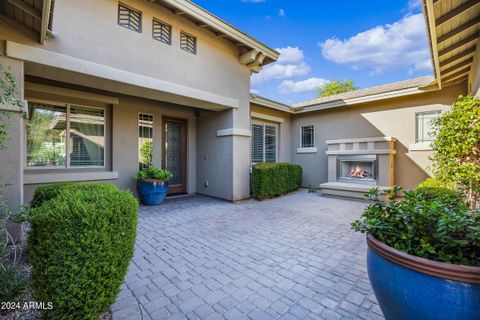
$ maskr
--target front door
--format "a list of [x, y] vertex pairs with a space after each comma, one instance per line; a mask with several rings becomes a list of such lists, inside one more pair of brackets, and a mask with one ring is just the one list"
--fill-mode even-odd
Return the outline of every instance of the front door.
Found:
[[173, 173], [173, 177], [170, 181], [169, 194], [177, 194], [186, 193], [187, 189], [186, 185], [187, 181], [187, 167], [186, 163], [187, 155], [187, 126], [186, 120], [182, 119], [163, 117], [163, 149], [162, 153], [163, 163], [163, 167]]

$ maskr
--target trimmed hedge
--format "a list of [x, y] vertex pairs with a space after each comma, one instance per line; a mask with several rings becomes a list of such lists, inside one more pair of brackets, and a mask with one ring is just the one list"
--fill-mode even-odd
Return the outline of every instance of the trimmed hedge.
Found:
[[86, 190], [110, 190], [114, 191], [119, 189], [116, 186], [108, 184], [94, 183], [76, 183], [68, 182], [66, 183], [57, 183], [44, 185], [36, 188], [33, 198], [30, 205], [33, 208], [41, 206], [43, 203], [56, 197], [62, 191], [67, 188], [70, 190]]
[[258, 163], [253, 166], [252, 171], [252, 183], [253, 195], [255, 199], [260, 200], [267, 199], [291, 192], [300, 188], [302, 180], [302, 169], [300, 165], [285, 163]]
[[33, 292], [35, 300], [52, 302], [54, 309], [42, 311], [42, 319], [98, 319], [99, 314], [107, 310], [114, 301], [125, 276], [130, 261], [133, 255], [137, 220], [138, 203], [132, 194], [107, 184], [87, 184], [63, 184], [38, 188], [35, 197], [35, 207], [30, 210], [29, 217], [31, 224], [31, 230], [28, 240], [28, 256], [32, 269], [31, 275]]

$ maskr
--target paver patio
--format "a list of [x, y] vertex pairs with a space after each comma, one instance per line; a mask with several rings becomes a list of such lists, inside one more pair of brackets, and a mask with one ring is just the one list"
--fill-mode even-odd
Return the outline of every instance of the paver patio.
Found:
[[200, 196], [192, 196], [167, 200], [166, 204], [156, 207], [141, 207], [139, 214], [138, 231], [135, 254], [124, 284], [115, 304], [111, 307], [113, 319], [223, 319], [230, 320], [253, 319], [383, 319], [368, 280], [365, 264], [366, 243], [363, 235], [352, 232], [349, 223], [359, 216], [365, 204], [361, 202], [330, 198], [304, 192], [300, 192], [280, 198], [261, 202], [251, 200], [237, 204]]

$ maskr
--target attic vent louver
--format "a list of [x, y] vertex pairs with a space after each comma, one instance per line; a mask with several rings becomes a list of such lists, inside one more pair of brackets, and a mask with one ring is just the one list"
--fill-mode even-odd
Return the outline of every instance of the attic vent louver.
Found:
[[187, 34], [183, 32], [181, 32], [180, 37], [180, 45], [181, 49], [190, 53], [195, 54], [196, 54], [197, 48], [197, 42], [196, 38]]
[[134, 31], [141, 33], [142, 31], [142, 13], [139, 11], [120, 3], [119, 2], [118, 9], [118, 23], [119, 25]]
[[171, 44], [171, 39], [172, 27], [169, 25], [158, 20], [154, 18], [153, 20], [152, 35], [153, 39], [157, 40], [166, 44]]

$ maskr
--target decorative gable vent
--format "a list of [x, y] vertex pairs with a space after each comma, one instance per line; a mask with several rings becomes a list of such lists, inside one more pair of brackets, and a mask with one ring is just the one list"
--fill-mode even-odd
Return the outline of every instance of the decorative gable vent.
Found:
[[118, 11], [118, 24], [124, 27], [137, 32], [142, 32], [142, 13], [139, 11], [120, 3], [119, 2]]
[[180, 48], [183, 50], [193, 54], [196, 54], [197, 48], [196, 38], [185, 33], [186, 32], [181, 32], [180, 37]]
[[152, 31], [152, 35], [153, 39], [157, 40], [166, 44], [171, 44], [171, 40], [172, 28], [171, 26], [158, 20], [154, 18], [153, 21]]

